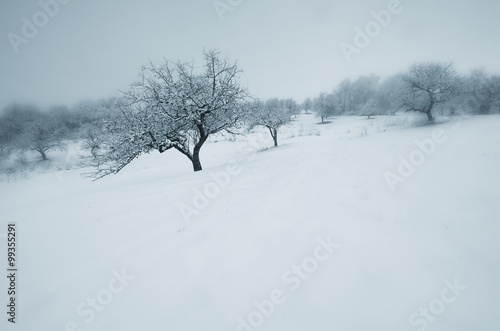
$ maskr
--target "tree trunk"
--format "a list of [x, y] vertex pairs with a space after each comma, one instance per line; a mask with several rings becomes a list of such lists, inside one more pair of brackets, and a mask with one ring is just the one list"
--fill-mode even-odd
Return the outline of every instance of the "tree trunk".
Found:
[[195, 147], [193, 153], [192, 162], [194, 171], [196, 172], [202, 170], [202, 166], [200, 160], [199, 154], [200, 150], [200, 148]]
[[39, 150], [40, 155], [41, 153], [42, 158], [44, 161], [47, 160], [47, 155], [46, 157], [45, 151], [41, 150]]
[[428, 118], [428, 119], [429, 122], [433, 122], [434, 120], [433, 116], [432, 115], [431, 111], [428, 111], [426, 114]]
[[193, 166], [193, 168], [195, 172], [203, 170], [202, 169], [202, 167], [199, 154], [202, 147], [205, 142], [208, 138], [209, 134], [208, 134], [203, 126], [199, 124], [198, 126], [199, 134], [200, 132], [200, 137], [193, 150], [193, 154], [191, 159]]
[[434, 119], [431, 112], [433, 112], [432, 111], [435, 101], [433, 96], [430, 96], [430, 104], [428, 108], [427, 109], [426, 113], [429, 122], [433, 122], [434, 120]]
[[278, 145], [278, 134], [277, 129], [273, 129], [274, 133], [273, 138], [274, 142], [274, 146], [277, 147]]

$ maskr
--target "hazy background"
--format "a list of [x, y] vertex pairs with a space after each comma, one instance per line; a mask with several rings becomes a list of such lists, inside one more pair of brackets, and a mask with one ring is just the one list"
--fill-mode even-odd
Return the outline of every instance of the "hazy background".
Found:
[[7, 37], [9, 31], [21, 35], [22, 17], [32, 18], [41, 9], [37, 1], [31, 0], [18, 1], [4, 0], [0, 4], [0, 108], [14, 101], [32, 102], [44, 106], [64, 103], [69, 106], [83, 99], [109, 97], [136, 80], [141, 66], [151, 61], [157, 63], [164, 57], [174, 61], [178, 59], [199, 61], [202, 49], [218, 48], [231, 59], [237, 60], [244, 70], [243, 81], [254, 95], [262, 98], [275, 97], [293, 97], [299, 102], [322, 91], [329, 91], [343, 79], [371, 73], [386, 76], [405, 69], [408, 65], [417, 60], [454, 61], [460, 71], [482, 66], [490, 73], [500, 73], [498, 30], [500, 32], [500, 2], [493, 0], [474, 1], [428, 0], [401, 0], [403, 10], [361, 54], [353, 56], [353, 62], [348, 65], [338, 45], [343, 42], [353, 43], [355, 26], [362, 27], [372, 19], [369, 11], [385, 9], [389, 1], [275, 0], [245, 0], [221, 21], [210, 0], [171, 1], [149, 0], [135, 1], [113, 0], [73, 0], [60, 8], [60, 12], [26, 45], [20, 45], [19, 54], [15, 53]]

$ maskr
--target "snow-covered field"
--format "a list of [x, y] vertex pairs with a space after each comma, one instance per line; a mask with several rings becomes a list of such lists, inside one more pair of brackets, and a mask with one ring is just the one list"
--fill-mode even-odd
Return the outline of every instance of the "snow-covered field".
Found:
[[[214, 137], [201, 152], [204, 171], [193, 174], [189, 160], [175, 151], [141, 157], [117, 175], [94, 182], [80, 176], [82, 169], [51, 171], [0, 181], [1, 265], [5, 267], [7, 223], [18, 223], [19, 306], [16, 326], [8, 324], [3, 303], [1, 330], [242, 330], [384, 330], [497, 330], [500, 325], [500, 240], [500, 116], [476, 117], [423, 127], [410, 127], [403, 117], [340, 117], [320, 126], [312, 115], [303, 114], [280, 132], [280, 147], [271, 149], [272, 139], [265, 131], [234, 139]], [[0, 282], [1, 302], [6, 303], [7, 278]], [[388, 185], [387, 175], [400, 180]], [[412, 171], [405, 162], [418, 164]]]

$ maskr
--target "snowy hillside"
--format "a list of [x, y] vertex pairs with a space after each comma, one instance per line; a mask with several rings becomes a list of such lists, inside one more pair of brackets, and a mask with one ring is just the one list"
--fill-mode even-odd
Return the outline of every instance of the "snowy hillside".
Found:
[[[237, 138], [213, 137], [201, 153], [204, 171], [194, 174], [188, 159], [174, 151], [143, 156], [117, 175], [94, 182], [81, 176], [82, 168], [31, 175], [27, 178], [0, 182], [1, 242], [0, 258], [5, 266], [7, 223], [17, 222], [19, 279], [19, 322], [12, 330], [242, 330], [344, 330], [348, 331], [383, 330], [496, 330], [499, 326], [500, 287], [495, 284], [500, 278], [500, 219], [500, 116], [481, 116], [423, 127], [410, 127], [403, 117], [338, 117], [321, 126], [313, 115], [304, 114], [280, 131], [280, 146], [273, 149], [271, 137], [265, 130]], [[0, 329], [12, 328], [3, 318]], [[4, 277], [2, 292], [8, 286]]]

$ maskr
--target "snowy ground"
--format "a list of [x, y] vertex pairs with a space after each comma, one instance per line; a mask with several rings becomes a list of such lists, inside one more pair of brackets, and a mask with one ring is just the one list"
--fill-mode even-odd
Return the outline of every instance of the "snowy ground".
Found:
[[[203, 172], [193, 174], [189, 160], [174, 151], [143, 156], [117, 175], [93, 182], [80, 176], [82, 169], [39, 173], [0, 182], [0, 250], [1, 266], [5, 266], [7, 222], [18, 223], [19, 305], [16, 327], [7, 322], [7, 315], [2, 311], [1, 329], [14, 330], [311, 330], [496, 330], [500, 325], [500, 285], [500, 223], [500, 116], [477, 117], [430, 126], [410, 128], [404, 117], [367, 119], [363, 117], [333, 118], [330, 123], [319, 125], [313, 115], [303, 115], [280, 133], [280, 148], [269, 148], [273, 141], [264, 131], [230, 140], [222, 137], [212, 138], [202, 151]], [[420, 165], [392, 189], [385, 177], [388, 172], [399, 176], [400, 158], [424, 156]], [[428, 140], [438, 137], [428, 156], [420, 152], [415, 141]], [[6, 303], [7, 280], [0, 282], [0, 301]]]

